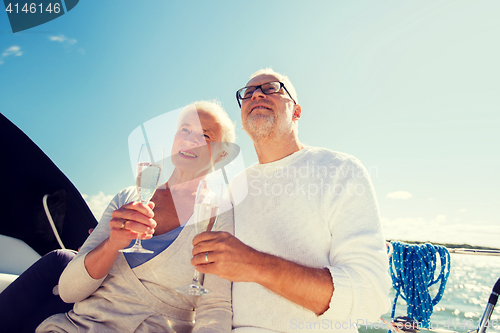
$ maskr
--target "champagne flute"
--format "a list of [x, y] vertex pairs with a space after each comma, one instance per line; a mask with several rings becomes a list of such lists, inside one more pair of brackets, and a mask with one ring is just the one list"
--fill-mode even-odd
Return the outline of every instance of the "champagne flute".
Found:
[[[196, 235], [205, 231], [211, 231], [217, 220], [222, 197], [223, 185], [222, 183], [212, 182], [204, 180], [201, 180], [199, 184], [195, 200], [193, 222]], [[210, 293], [211, 291], [203, 287], [200, 281], [202, 280], [203, 274], [195, 270], [192, 282], [186, 286], [176, 288], [177, 291], [184, 294], [198, 296]]]
[[[164, 157], [164, 148], [159, 145], [142, 144], [139, 155], [136, 176], [136, 184], [139, 197], [141, 202], [146, 205], [154, 195], [160, 177], [163, 159]], [[138, 232], [135, 243], [132, 247], [120, 250], [120, 252], [129, 253], [154, 253], [154, 251], [144, 249], [141, 244], [141, 234]]]

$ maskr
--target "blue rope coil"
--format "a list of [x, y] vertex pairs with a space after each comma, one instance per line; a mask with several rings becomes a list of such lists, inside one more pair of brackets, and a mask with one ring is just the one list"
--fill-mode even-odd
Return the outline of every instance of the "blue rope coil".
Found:
[[[412, 245], [395, 241], [391, 243], [393, 252], [390, 258], [390, 272], [392, 279], [393, 287], [396, 291], [396, 295], [393, 304], [391, 316], [392, 321], [394, 321], [396, 306], [398, 297], [400, 296], [407, 302], [407, 316], [413, 320], [420, 322], [423, 328], [428, 328], [433, 311], [433, 307], [440, 301], [443, 295], [450, 271], [450, 255], [447, 249], [443, 246], [428, 244]], [[429, 291], [429, 287], [440, 282], [439, 290], [432, 300]], [[440, 262], [440, 272], [434, 280], [437, 263], [438, 254]]]

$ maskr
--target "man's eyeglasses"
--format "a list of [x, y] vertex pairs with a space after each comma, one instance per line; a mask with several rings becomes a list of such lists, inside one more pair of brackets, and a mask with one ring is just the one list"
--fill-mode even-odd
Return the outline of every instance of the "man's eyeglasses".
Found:
[[240, 89], [236, 92], [236, 96], [240, 109], [241, 107], [241, 100], [248, 99], [252, 97], [254, 92], [258, 89], [261, 89], [262, 93], [266, 95], [272, 94], [279, 93], [282, 88], [284, 89], [295, 104], [297, 104], [282, 82], [277, 81], [275, 82], [269, 82], [261, 85], [255, 86], [248, 86]]

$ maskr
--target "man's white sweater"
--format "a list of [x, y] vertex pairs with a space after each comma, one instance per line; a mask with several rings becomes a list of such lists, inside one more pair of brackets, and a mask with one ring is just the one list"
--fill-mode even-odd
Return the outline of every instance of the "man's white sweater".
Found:
[[309, 267], [326, 267], [330, 270], [335, 289], [328, 310], [320, 316], [278, 295], [255, 283], [233, 283], [232, 291], [233, 311], [233, 330], [238, 333], [268, 331], [292, 332], [331, 331], [356, 331], [355, 323], [363, 325], [377, 321], [389, 308], [388, 290], [391, 284], [388, 272], [388, 262], [376, 198], [368, 173], [358, 160], [349, 155], [320, 148], [307, 147], [276, 162], [255, 165], [249, 168], [232, 183], [232, 190], [235, 201], [235, 236], [246, 244], [260, 251], [272, 254]]

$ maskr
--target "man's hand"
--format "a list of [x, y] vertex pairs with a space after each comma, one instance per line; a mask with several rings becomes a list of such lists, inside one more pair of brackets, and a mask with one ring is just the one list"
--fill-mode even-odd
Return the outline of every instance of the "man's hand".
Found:
[[276, 256], [258, 251], [246, 245], [237, 238], [226, 232], [203, 232], [193, 238], [193, 257], [191, 262], [199, 272], [204, 273], [214, 274], [233, 282], [255, 282], [295, 303], [311, 310], [317, 315], [324, 313], [328, 308], [334, 289], [332, 278], [327, 268], [316, 268], [304, 266]]
[[255, 282], [258, 275], [258, 271], [262, 258], [262, 253], [246, 245], [232, 235], [226, 232], [203, 232], [193, 238], [193, 257], [190, 263], [195, 266], [196, 270], [202, 273], [208, 273], [217, 275], [233, 282]]

